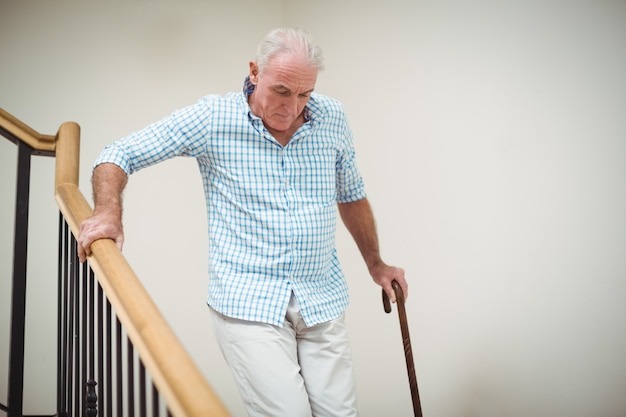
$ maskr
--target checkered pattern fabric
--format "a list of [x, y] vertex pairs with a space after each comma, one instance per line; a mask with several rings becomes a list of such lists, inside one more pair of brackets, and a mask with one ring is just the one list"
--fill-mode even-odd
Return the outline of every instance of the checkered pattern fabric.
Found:
[[295, 134], [286, 146], [281, 146], [269, 133], [261, 120], [250, 111], [246, 98], [254, 88], [246, 78], [243, 93], [205, 96], [193, 105], [177, 111], [165, 118], [108, 146], [96, 161], [96, 165], [107, 162], [116, 164], [129, 174], [172, 157], [185, 156], [196, 158], [202, 176], [207, 205], [209, 244], [209, 285], [207, 303], [222, 314], [239, 319], [282, 325], [291, 294], [295, 293], [307, 326], [331, 320], [343, 314], [348, 302], [347, 286], [335, 251], [336, 204], [365, 199], [363, 183], [356, 166], [352, 137], [342, 106], [338, 101], [318, 94], [312, 95], [305, 109], [306, 122]]

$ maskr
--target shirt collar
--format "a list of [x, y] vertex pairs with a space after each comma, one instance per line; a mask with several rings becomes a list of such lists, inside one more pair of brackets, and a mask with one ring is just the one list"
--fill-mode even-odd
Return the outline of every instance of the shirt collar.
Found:
[[[310, 121], [315, 121], [316, 117], [321, 116], [320, 110], [316, 103], [315, 96], [316, 95], [312, 94], [304, 110], [304, 114], [305, 120]], [[248, 103], [248, 99], [250, 95], [254, 92], [255, 86], [250, 80], [250, 76], [246, 76], [244, 80], [243, 87], [243, 97], [245, 102]], [[250, 110], [250, 115], [256, 117]]]
[[250, 81], [250, 76], [246, 76], [245, 80], [244, 81], [243, 88], [244, 98], [246, 98], [246, 99], [254, 92], [255, 88], [254, 84]]

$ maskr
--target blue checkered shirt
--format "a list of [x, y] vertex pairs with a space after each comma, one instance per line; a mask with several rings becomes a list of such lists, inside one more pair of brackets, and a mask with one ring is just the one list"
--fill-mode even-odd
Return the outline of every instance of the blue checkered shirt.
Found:
[[342, 106], [337, 100], [313, 93], [304, 111], [306, 122], [294, 135], [286, 146], [281, 146], [268, 132], [261, 119], [252, 114], [246, 99], [255, 87], [246, 79], [243, 93], [230, 93], [224, 96], [210, 95], [202, 98], [193, 105], [174, 112], [169, 116], [107, 146], [98, 159], [96, 165], [107, 162], [117, 164], [129, 175], [143, 168], [176, 156], [187, 156], [196, 158], [202, 176], [207, 207], [209, 244], [209, 285], [207, 303], [222, 314], [243, 320], [264, 322], [282, 326], [291, 294], [296, 295], [304, 321], [309, 325], [326, 322], [342, 315], [348, 303], [347, 285], [338, 260], [335, 245], [337, 203], [351, 202], [365, 198], [363, 183], [356, 166], [352, 137]]

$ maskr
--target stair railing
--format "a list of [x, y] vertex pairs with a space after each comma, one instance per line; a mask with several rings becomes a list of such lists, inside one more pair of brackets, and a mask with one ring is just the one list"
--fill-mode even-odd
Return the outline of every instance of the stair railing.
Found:
[[0, 108], [0, 134], [18, 145], [18, 184], [16, 200], [16, 229], [15, 233], [11, 339], [8, 404], [0, 406], [11, 417], [22, 417], [24, 358], [24, 321], [26, 297], [26, 257], [28, 222], [28, 174], [23, 175], [22, 171], [29, 171], [31, 155], [56, 156], [54, 197], [60, 209], [59, 241], [58, 368], [57, 405], [56, 416], [156, 416], [164, 414], [183, 417], [225, 417], [230, 415], [181, 344], [123, 255], [111, 239], [101, 239], [92, 244], [92, 253], [83, 265], [78, 262], [75, 239], [82, 221], [92, 215], [92, 209], [78, 188], [80, 137], [80, 128], [75, 122], [68, 122], [61, 125], [56, 135], [42, 135]]

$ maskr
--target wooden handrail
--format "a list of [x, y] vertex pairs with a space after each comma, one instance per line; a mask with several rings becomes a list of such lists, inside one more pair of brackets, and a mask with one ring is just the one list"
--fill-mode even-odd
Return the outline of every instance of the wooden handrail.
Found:
[[4, 110], [0, 108], [0, 126], [11, 134], [16, 137], [36, 150], [46, 152], [53, 152], [55, 149], [55, 135], [44, 135], [40, 134]]
[[[88, 258], [89, 263], [140, 357], [172, 414], [178, 417], [228, 417], [229, 413], [183, 347], [132, 269], [113, 241], [108, 238], [92, 243], [92, 253]], [[78, 188], [80, 129], [76, 123], [70, 122], [62, 124], [53, 140], [49, 141], [50, 136], [41, 135], [0, 108], [0, 126], [35, 149], [56, 152], [55, 199], [74, 236], [78, 235], [81, 222], [92, 215], [92, 209]]]

